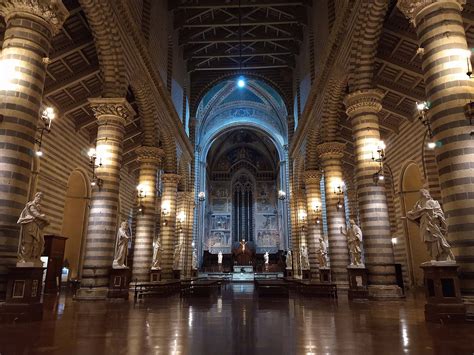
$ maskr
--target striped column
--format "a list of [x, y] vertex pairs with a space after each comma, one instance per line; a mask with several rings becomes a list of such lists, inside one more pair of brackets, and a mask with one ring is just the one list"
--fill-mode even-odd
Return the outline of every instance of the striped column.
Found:
[[16, 222], [27, 201], [37, 124], [42, 100], [46, 71], [46, 65], [44, 59], [48, 57], [51, 39], [59, 30], [69, 13], [60, 0], [52, 4], [48, 1], [39, 1], [34, 5], [29, 6], [24, 0], [11, 1], [0, 1], [0, 15], [5, 18], [6, 28], [0, 60], [0, 113], [4, 116], [1, 120], [0, 139], [0, 298], [4, 297], [7, 268], [14, 265], [16, 261], [20, 228]]
[[91, 199], [84, 261], [81, 284], [81, 288], [77, 294], [77, 298], [102, 298], [106, 296], [109, 279], [109, 272], [114, 257], [118, 217], [120, 174], [122, 159], [122, 146], [126, 121], [133, 117], [135, 113], [129, 103], [123, 98], [96, 98], [88, 100], [97, 119], [98, 127], [96, 147], [97, 157], [96, 164], [103, 163], [96, 171], [98, 178], [102, 179], [103, 183], [101, 187], [94, 190]]
[[448, 238], [460, 267], [461, 292], [465, 295], [474, 295], [474, 139], [470, 134], [474, 129], [469, 123], [464, 112], [464, 106], [474, 98], [474, 85], [465, 74], [468, 70], [467, 57], [468, 49], [461, 11], [464, 1], [449, 0], [436, 2], [427, 0], [422, 2], [399, 1], [398, 6], [412, 21], [416, 28], [420, 46], [424, 51], [422, 62], [426, 94], [430, 107], [428, 114], [431, 121], [435, 140], [438, 144], [435, 150], [443, 205], [447, 217], [448, 231]]
[[141, 212], [139, 211], [137, 215], [136, 226], [136, 233], [134, 243], [133, 262], [132, 281], [149, 281], [150, 277], [150, 268], [152, 263], [153, 251], [153, 241], [155, 233], [155, 220], [156, 208], [155, 204], [156, 196], [157, 171], [164, 153], [162, 149], [156, 147], [146, 146], [137, 148], [136, 153], [138, 157], [139, 171], [138, 188], [142, 189], [145, 195], [141, 200]]
[[344, 204], [343, 195], [334, 194], [334, 186], [343, 186], [343, 180], [342, 159], [344, 155], [345, 144], [337, 142], [327, 142], [317, 146], [316, 149], [324, 171], [325, 179], [327, 221], [328, 231], [328, 238], [330, 262], [332, 278], [336, 283], [347, 284], [347, 271], [346, 269], [349, 264], [349, 257], [346, 237], [340, 233], [340, 227], [345, 228], [346, 224], [344, 212], [344, 208], [337, 209], [338, 200]]
[[[317, 170], [307, 170], [305, 173], [305, 184], [307, 205], [308, 217], [308, 227], [307, 238], [309, 258], [310, 263], [311, 279], [319, 279], [318, 263], [317, 252], [319, 248], [319, 239], [323, 237], [322, 230], [321, 205], [320, 183], [321, 177], [321, 172]], [[320, 224], [316, 223], [316, 218], [319, 218]], [[318, 210], [314, 211], [317, 205]]]
[[382, 108], [381, 101], [383, 94], [380, 90], [368, 89], [354, 92], [345, 97], [346, 111], [351, 120], [355, 147], [357, 192], [361, 227], [363, 234], [363, 239], [365, 263], [369, 270], [369, 291], [373, 297], [399, 296], [400, 289], [396, 285], [393, 251], [386, 195], [384, 184], [374, 184], [373, 175], [379, 170], [379, 163], [372, 161], [372, 155], [380, 140], [380, 135], [378, 113]]
[[185, 212], [185, 220], [183, 224], [184, 257], [183, 265], [184, 277], [190, 277], [192, 268], [192, 257], [193, 249], [192, 242], [193, 244], [192, 231], [192, 224], [194, 217], [194, 196], [193, 192], [183, 192], [182, 200], [183, 202], [183, 208]]
[[171, 279], [173, 276], [173, 257], [176, 241], [176, 216], [177, 188], [180, 177], [179, 175], [171, 173], [166, 173], [162, 175], [162, 187], [161, 212], [162, 210], [160, 236], [162, 251], [162, 261], [161, 265], [162, 269], [162, 278], [167, 279]]

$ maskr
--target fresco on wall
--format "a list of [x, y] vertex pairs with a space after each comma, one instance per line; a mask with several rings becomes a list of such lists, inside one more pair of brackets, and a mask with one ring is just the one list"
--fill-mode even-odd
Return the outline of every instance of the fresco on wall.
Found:
[[211, 218], [211, 229], [214, 230], [229, 230], [230, 228], [230, 215], [212, 215]]

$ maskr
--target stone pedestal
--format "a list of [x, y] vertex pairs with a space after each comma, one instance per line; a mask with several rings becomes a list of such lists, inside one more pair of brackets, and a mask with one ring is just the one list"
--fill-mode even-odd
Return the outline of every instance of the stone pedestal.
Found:
[[422, 263], [421, 267], [424, 273], [424, 284], [427, 302], [425, 306], [425, 320], [431, 322], [436, 322], [440, 321], [447, 322], [464, 322], [466, 317], [466, 309], [461, 297], [459, 278], [457, 270], [460, 266], [454, 262], [433, 262]]
[[285, 269], [284, 275], [286, 276], [284, 277], [293, 277], [293, 270], [291, 269]]
[[358, 299], [368, 299], [369, 295], [368, 286], [368, 270], [363, 266], [348, 266], [347, 269], [348, 274], [349, 284], [348, 296], [349, 300]]
[[157, 269], [151, 269], [150, 272], [150, 282], [156, 282], [161, 280], [161, 270]]
[[178, 281], [181, 277], [181, 270], [173, 270], [173, 277], [174, 279], [178, 279]]
[[107, 295], [107, 298], [122, 298], [128, 301], [129, 295], [129, 289], [130, 277], [131, 273], [129, 268], [122, 269], [111, 269], [110, 272], [109, 283], [109, 287]]
[[310, 270], [302, 270], [302, 279], [310, 279]]
[[44, 268], [40, 267], [11, 267], [8, 272], [6, 298], [5, 302], [0, 309], [0, 319], [7, 321], [31, 321], [42, 320], [43, 314], [43, 306], [41, 301], [42, 291], [42, 281]]
[[320, 283], [321, 282], [331, 282], [331, 272], [330, 268], [319, 268]]

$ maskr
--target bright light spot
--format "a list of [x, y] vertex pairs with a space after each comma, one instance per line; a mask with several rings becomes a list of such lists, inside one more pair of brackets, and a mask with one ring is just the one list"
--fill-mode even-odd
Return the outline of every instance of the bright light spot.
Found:
[[177, 216], [177, 220], [182, 223], [183, 222], [185, 221], [186, 215], [184, 211], [180, 211]]
[[418, 111], [422, 111], [428, 109], [428, 103], [425, 101], [421, 102], [417, 102], [416, 104], [416, 107]]
[[427, 147], [430, 149], [434, 149], [436, 147], [436, 143], [431, 141], [427, 143]]
[[90, 158], [96, 155], [96, 149], [94, 148], [90, 148], [87, 154]]
[[0, 74], [1, 72], [0, 81], [0, 90], [13, 91], [17, 90], [18, 85], [18, 81], [21, 77], [21, 73], [18, 69], [20, 68], [19, 61], [12, 59], [0, 59]]
[[384, 175], [380, 174], [378, 176], [379, 181], [380, 180], [384, 180]]
[[392, 244], [397, 244], [397, 238], [395, 237], [391, 239]]
[[43, 152], [41, 150], [37, 150], [39, 151], [36, 151], [36, 155], [39, 157], [42, 157], [43, 156]]
[[246, 85], [245, 81], [242, 77], [240, 78], [239, 78], [237, 82], [237, 86], [240, 88], [242, 88]]

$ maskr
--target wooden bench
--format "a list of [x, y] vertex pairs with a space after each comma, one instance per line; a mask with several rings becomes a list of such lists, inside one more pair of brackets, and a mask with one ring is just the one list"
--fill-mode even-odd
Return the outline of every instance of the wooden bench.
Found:
[[327, 296], [336, 299], [338, 298], [337, 293], [337, 285], [332, 283], [327, 282], [323, 282], [307, 281], [301, 280], [296, 283], [296, 288], [302, 295], [309, 296]]
[[187, 280], [181, 282], [181, 297], [188, 296], [209, 297], [220, 290], [221, 283], [220, 280]]
[[143, 299], [146, 296], [159, 295], [157, 296], [169, 295], [176, 292], [180, 291], [181, 284], [180, 280], [164, 280], [166, 281], [144, 282], [139, 282], [135, 283], [135, 289], [134, 300], [136, 303], [139, 299]]
[[256, 280], [255, 283], [258, 295], [260, 296], [287, 297], [289, 296], [289, 292], [287, 283], [282, 280]]

